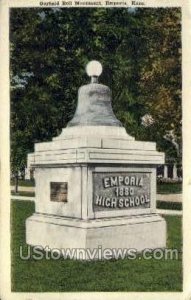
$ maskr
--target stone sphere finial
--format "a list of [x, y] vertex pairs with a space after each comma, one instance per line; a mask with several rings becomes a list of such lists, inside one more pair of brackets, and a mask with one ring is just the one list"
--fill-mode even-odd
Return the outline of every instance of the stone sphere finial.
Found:
[[98, 77], [101, 75], [102, 71], [102, 66], [100, 62], [95, 60], [93, 60], [89, 62], [86, 66], [86, 72], [89, 77], [91, 77], [91, 82], [93, 83], [97, 83], [98, 81]]

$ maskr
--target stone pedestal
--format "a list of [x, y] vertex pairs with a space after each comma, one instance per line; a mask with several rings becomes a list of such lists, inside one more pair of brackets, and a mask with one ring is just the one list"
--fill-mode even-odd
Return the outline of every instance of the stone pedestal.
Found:
[[[31, 245], [40, 245], [52, 248], [76, 248], [93, 249], [98, 247], [107, 248], [134, 248], [140, 251], [146, 248], [166, 247], [166, 225], [164, 219], [156, 213], [156, 165], [164, 162], [164, 154], [157, 152], [155, 143], [145, 142], [138, 142], [126, 134], [124, 128], [110, 129], [110, 135], [107, 134], [107, 128], [101, 126], [88, 128], [83, 132], [83, 128], [76, 128], [64, 129], [62, 134], [51, 142], [36, 144], [32, 163], [35, 167], [36, 181], [36, 213], [27, 219], [26, 224], [27, 243]], [[117, 139], [111, 134], [117, 133]], [[91, 129], [91, 137], [88, 136]], [[81, 137], [78, 136], [81, 131]]]

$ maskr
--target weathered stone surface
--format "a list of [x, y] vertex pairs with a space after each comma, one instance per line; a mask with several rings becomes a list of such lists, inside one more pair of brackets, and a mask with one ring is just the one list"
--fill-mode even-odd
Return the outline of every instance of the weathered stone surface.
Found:
[[[49, 215], [35, 214], [32, 217], [28, 218], [26, 223], [27, 235], [27, 243], [31, 245], [41, 245], [44, 247], [48, 246], [53, 249], [73, 249], [77, 248], [84, 249], [88, 249], [92, 251], [101, 247], [103, 249], [135, 249], [140, 252], [146, 248], [152, 249], [155, 248], [162, 248], [166, 246], [166, 223], [164, 219], [157, 214], [151, 214], [142, 216], [138, 216], [118, 218], [113, 218], [101, 220], [98, 219], [86, 221], [79, 219], [63, 218]], [[80, 259], [81, 257], [74, 256], [73, 258]]]
[[150, 196], [150, 184], [151, 182], [150, 173], [136, 172], [98, 173], [93, 173], [93, 210], [95, 211], [128, 209], [143, 208], [149, 208], [151, 199]]
[[84, 138], [88, 140], [92, 139], [105, 138], [111, 138], [116, 140], [119, 139], [127, 140], [131, 141], [136, 139], [135, 138], [129, 135], [126, 131], [124, 127], [110, 126], [96, 126], [90, 125], [92, 126], [86, 125], [88, 126], [79, 126], [69, 127], [63, 128], [61, 134], [57, 137], [53, 137], [53, 141], [69, 139], [72, 141], [72, 139], [81, 138], [79, 139]]
[[[39, 213], [46, 213], [60, 216], [86, 219], [103, 218], [110, 218], [120, 216], [125, 216], [136, 215], [152, 213], [156, 213], [156, 173], [155, 168], [120, 166], [107, 165], [103, 167], [88, 165], [75, 164], [73, 165], [54, 167], [40, 167], [36, 169], [36, 211]], [[120, 176], [124, 176], [124, 174], [143, 174], [143, 186], [134, 186], [135, 191], [139, 196], [144, 195], [144, 200], [151, 200], [140, 205], [136, 205], [138, 200], [130, 200], [135, 203], [134, 207], [125, 207], [125, 206], [107, 209], [104, 205], [99, 207], [99, 209], [95, 209], [94, 203], [96, 192], [101, 195], [100, 178], [99, 180], [98, 186], [95, 186], [95, 176], [97, 176], [96, 182], [99, 176], [98, 173], [102, 179], [104, 174], [117, 174]], [[51, 201], [51, 182], [56, 183], [60, 185], [61, 181], [67, 183], [67, 201], [59, 202], [61, 201]], [[133, 188], [129, 185], [124, 187]], [[128, 197], [117, 197], [125, 199]]]
[[67, 139], [55, 140], [51, 142], [41, 143], [35, 145], [35, 153], [30, 156], [31, 165], [35, 167], [36, 166], [50, 164], [59, 165], [67, 163], [104, 163], [102, 162], [118, 164], [120, 163], [135, 164], [150, 164], [155, 165], [164, 163], [164, 153], [156, 151], [156, 144], [154, 143], [134, 141], [125, 140], [121, 138], [116, 139], [114, 138], [108, 138], [100, 136], [94, 138], [92, 137], [75, 138]]
[[97, 126], [122, 126], [121, 122], [116, 118], [113, 112], [111, 104], [111, 91], [107, 86], [100, 84], [95, 83], [91, 83], [83, 86], [79, 89], [78, 96], [78, 102], [76, 111], [74, 116], [72, 120], [68, 123], [67, 127], [76, 126], [92, 126], [90, 125]]

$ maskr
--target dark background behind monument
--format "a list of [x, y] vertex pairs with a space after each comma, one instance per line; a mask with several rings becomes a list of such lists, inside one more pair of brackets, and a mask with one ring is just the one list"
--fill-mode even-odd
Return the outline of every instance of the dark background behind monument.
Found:
[[[99, 80], [110, 87], [113, 93], [113, 108], [116, 115], [126, 128], [127, 132], [140, 140], [153, 140], [157, 142], [158, 149], [166, 152], [168, 157], [180, 163], [181, 158], [172, 143], [164, 139], [164, 135], [170, 130], [174, 132], [176, 141], [181, 149], [181, 10], [177, 8], [149, 8], [130, 10], [126, 8], [72, 8], [54, 9], [16, 8], [10, 11], [11, 96], [11, 159], [12, 171], [15, 175], [26, 166], [27, 153], [32, 152], [34, 143], [48, 140], [57, 135], [72, 117], [76, 107], [78, 87], [90, 81], [84, 73], [84, 68], [87, 62], [92, 59], [98, 59], [103, 65], [105, 70]], [[144, 122], [141, 118], [145, 116], [153, 116]]]

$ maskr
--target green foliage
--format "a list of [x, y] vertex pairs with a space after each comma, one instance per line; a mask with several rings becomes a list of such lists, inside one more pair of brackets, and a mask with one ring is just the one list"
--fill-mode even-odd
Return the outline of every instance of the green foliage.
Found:
[[[165, 150], [168, 156], [171, 157], [177, 158], [177, 154], [176, 151], [168, 141], [165, 141], [163, 137], [168, 130], [173, 130], [180, 148], [181, 146], [181, 62], [181, 11], [177, 8], [173, 9], [169, 8], [162, 8], [155, 10], [149, 8], [147, 9], [137, 11], [137, 16], [142, 21], [141, 36], [142, 43], [144, 50], [141, 54], [141, 63], [139, 87], [141, 95], [140, 98], [141, 98], [147, 112], [153, 116], [155, 122], [152, 128], [153, 135], [152, 139], [155, 138], [158, 143], [158, 149]], [[148, 130], [148, 139], [150, 136], [150, 132]]]
[[[76, 9], [70, 8], [58, 9], [32, 8], [11, 9], [11, 26], [10, 30], [11, 52], [11, 133], [12, 146], [11, 159], [13, 168], [21, 169], [26, 163], [26, 153], [33, 151], [34, 142], [46, 141], [59, 134], [61, 130], [73, 116], [76, 106], [78, 88], [89, 81], [84, 71], [85, 66], [88, 61], [94, 59], [100, 60], [104, 67], [100, 80], [112, 89], [113, 99], [112, 103], [114, 111], [126, 128], [128, 133], [142, 140], [152, 140], [157, 141], [159, 149], [168, 151], [168, 156], [177, 157], [176, 152], [172, 145], [163, 138], [165, 131], [173, 128], [181, 144], [181, 73], [180, 64], [181, 60], [180, 17], [180, 8], [150, 8], [138, 9], [133, 13], [125, 8], [90, 8]], [[150, 127], [141, 126], [141, 117], [147, 113], [151, 114], [156, 122]]]
[[[35, 180], [34, 179], [32, 180], [26, 179], [28, 180], [18, 180], [18, 184], [19, 186], [34, 187], [35, 185]], [[13, 179], [12, 181], [11, 179], [11, 185], [15, 184], [14, 183]]]
[[169, 202], [161, 201], [157, 201], [157, 208], [160, 209], [169, 210], [167, 209], [172, 210], [182, 210], [182, 203], [178, 202]]
[[181, 193], [182, 191], [182, 183], [157, 183], [157, 193], [162, 194], [172, 194]]

